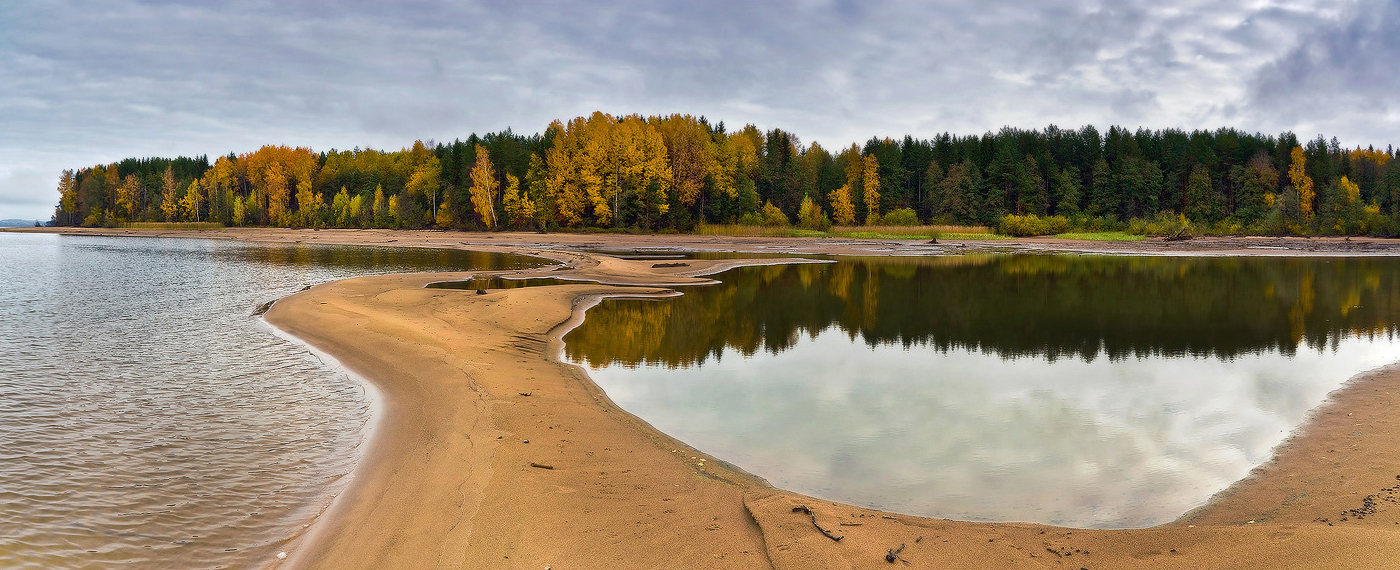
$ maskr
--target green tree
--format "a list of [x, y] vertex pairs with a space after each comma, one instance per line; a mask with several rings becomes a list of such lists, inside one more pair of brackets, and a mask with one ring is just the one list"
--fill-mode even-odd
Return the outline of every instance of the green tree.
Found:
[[1065, 216], [1072, 216], [1080, 214], [1081, 189], [1077, 170], [1073, 166], [1057, 169], [1052, 180], [1052, 194], [1055, 198], [1055, 214]]
[[1204, 165], [1197, 164], [1191, 171], [1187, 181], [1185, 215], [1192, 220], [1211, 222], [1217, 221], [1222, 216], [1222, 208], [1220, 196], [1215, 189], [1207, 169]]

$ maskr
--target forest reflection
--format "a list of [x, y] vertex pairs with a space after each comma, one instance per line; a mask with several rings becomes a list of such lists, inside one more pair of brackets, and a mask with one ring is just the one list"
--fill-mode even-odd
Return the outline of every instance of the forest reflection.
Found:
[[791, 348], [803, 335], [813, 338], [832, 327], [871, 346], [888, 345], [995, 354], [1005, 359], [1040, 357], [1048, 360], [1180, 356], [1229, 358], [1270, 351], [1292, 356], [1300, 347], [1319, 349], [1334, 346], [1344, 336], [1393, 335], [1400, 310], [1400, 260], [1373, 258], [1243, 258], [1091, 256], [1063, 255], [978, 255], [920, 258], [844, 258], [835, 264], [744, 267], [718, 275], [719, 285], [684, 289], [684, 296], [651, 301], [609, 300], [590, 310], [585, 323], [565, 336], [567, 357], [594, 365], [689, 367], [720, 356], [726, 347], [747, 356], [763, 351], [775, 353]]
[[[380, 272], [486, 271], [525, 269], [544, 266], [555, 262], [545, 259], [513, 254], [439, 248], [406, 247], [352, 246], [329, 244], [268, 244], [251, 247], [238, 245], [216, 248], [214, 256], [225, 261], [296, 267], [333, 267]], [[195, 251], [187, 255], [209, 255], [205, 252]]]

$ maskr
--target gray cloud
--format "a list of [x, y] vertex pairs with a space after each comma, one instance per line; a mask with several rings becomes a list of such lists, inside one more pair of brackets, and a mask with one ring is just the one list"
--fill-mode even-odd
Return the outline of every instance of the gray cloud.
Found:
[[[1366, 5], [1304, 0], [1286, 6], [1245, 0], [1150, 3], [1084, 0], [1029, 4], [1013, 0], [909, 2], [790, 1], [436, 2], [166, 2], [57, 0], [43, 3], [0, 2], [0, 192], [6, 203], [51, 201], [58, 170], [133, 156], [244, 152], [266, 143], [327, 147], [403, 147], [417, 138], [444, 140], [508, 127], [534, 133], [553, 120], [592, 112], [703, 114], [731, 125], [754, 124], [793, 130], [805, 140], [838, 147], [874, 135], [929, 137], [944, 131], [972, 134], [1001, 128], [1083, 124], [1197, 128], [1233, 125], [1270, 132], [1324, 125], [1346, 142], [1378, 142], [1400, 119], [1331, 122], [1308, 104], [1266, 100], [1259, 85], [1273, 85], [1266, 67], [1317, 97], [1327, 98], [1327, 77], [1299, 41], [1325, 46], [1325, 55], [1349, 63], [1339, 77], [1370, 86], [1371, 99], [1393, 104], [1394, 75], [1368, 80], [1372, 68], [1348, 59], [1354, 37], [1384, 43], [1391, 28], [1364, 28]], [[0, 217], [48, 215], [16, 207]]]
[[1391, 142], [1400, 123], [1400, 0], [1356, 5], [1341, 17], [1307, 33], [1296, 47], [1262, 68], [1251, 80], [1248, 106], [1253, 112], [1271, 114], [1283, 122], [1298, 125], [1304, 138], [1318, 133], [1329, 135], [1340, 133], [1374, 143]]

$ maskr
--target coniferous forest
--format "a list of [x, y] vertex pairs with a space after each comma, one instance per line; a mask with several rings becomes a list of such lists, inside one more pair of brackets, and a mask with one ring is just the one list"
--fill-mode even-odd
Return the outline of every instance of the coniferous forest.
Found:
[[237, 226], [424, 228], [543, 230], [590, 228], [689, 231], [706, 224], [791, 225], [820, 230], [834, 225], [982, 225], [1015, 235], [1053, 234], [1072, 230], [1233, 234], [1400, 235], [1400, 163], [1393, 148], [1345, 148], [1335, 139], [1299, 140], [1292, 132], [1274, 136], [1223, 128], [1213, 131], [1044, 128], [1036, 131], [1007, 128], [978, 136], [940, 135], [928, 140], [876, 138], [838, 150], [801, 142], [796, 134], [747, 126], [737, 129], [688, 115], [616, 117], [599, 112], [567, 122], [555, 121], [542, 134], [520, 135], [508, 130], [446, 143], [418, 143], [396, 152], [367, 149], [317, 151], [276, 145], [222, 157], [136, 158], [63, 172], [52, 224], [112, 227], [135, 222], [207, 222]]

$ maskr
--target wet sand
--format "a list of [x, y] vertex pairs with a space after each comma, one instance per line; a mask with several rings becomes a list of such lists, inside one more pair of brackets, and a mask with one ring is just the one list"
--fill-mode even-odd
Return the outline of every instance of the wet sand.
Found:
[[[890, 548], [916, 568], [1392, 568], [1400, 566], [1400, 403], [1400, 369], [1388, 368], [1359, 377], [1338, 390], [1278, 451], [1273, 460], [1176, 523], [1140, 530], [1077, 530], [1029, 524], [960, 522], [897, 515], [824, 501], [769, 487], [765, 482], [683, 445], [615, 406], [578, 368], [558, 361], [559, 339], [600, 296], [664, 293], [667, 289], [587, 285], [472, 291], [421, 288], [427, 282], [462, 278], [467, 274], [417, 274], [360, 278], [324, 284], [277, 302], [266, 316], [269, 322], [334, 356], [379, 387], [384, 411], [349, 487], [304, 535], [289, 545], [290, 558], [268, 564], [280, 568], [885, 568]], [[933, 245], [918, 242], [564, 234], [485, 234], [335, 230], [223, 230], [178, 234], [243, 240], [443, 246], [539, 254], [568, 264], [568, 269], [533, 274], [663, 286], [693, 281], [737, 263], [688, 260], [683, 268], [653, 268], [654, 261], [628, 261], [581, 252], [577, 248], [642, 249], [670, 248], [868, 255], [931, 255]], [[1194, 254], [1395, 255], [1400, 249], [1394, 240], [1324, 240], [1228, 238], [1184, 248], [1148, 242], [1109, 244], [1048, 240], [961, 244], [965, 247]]]

